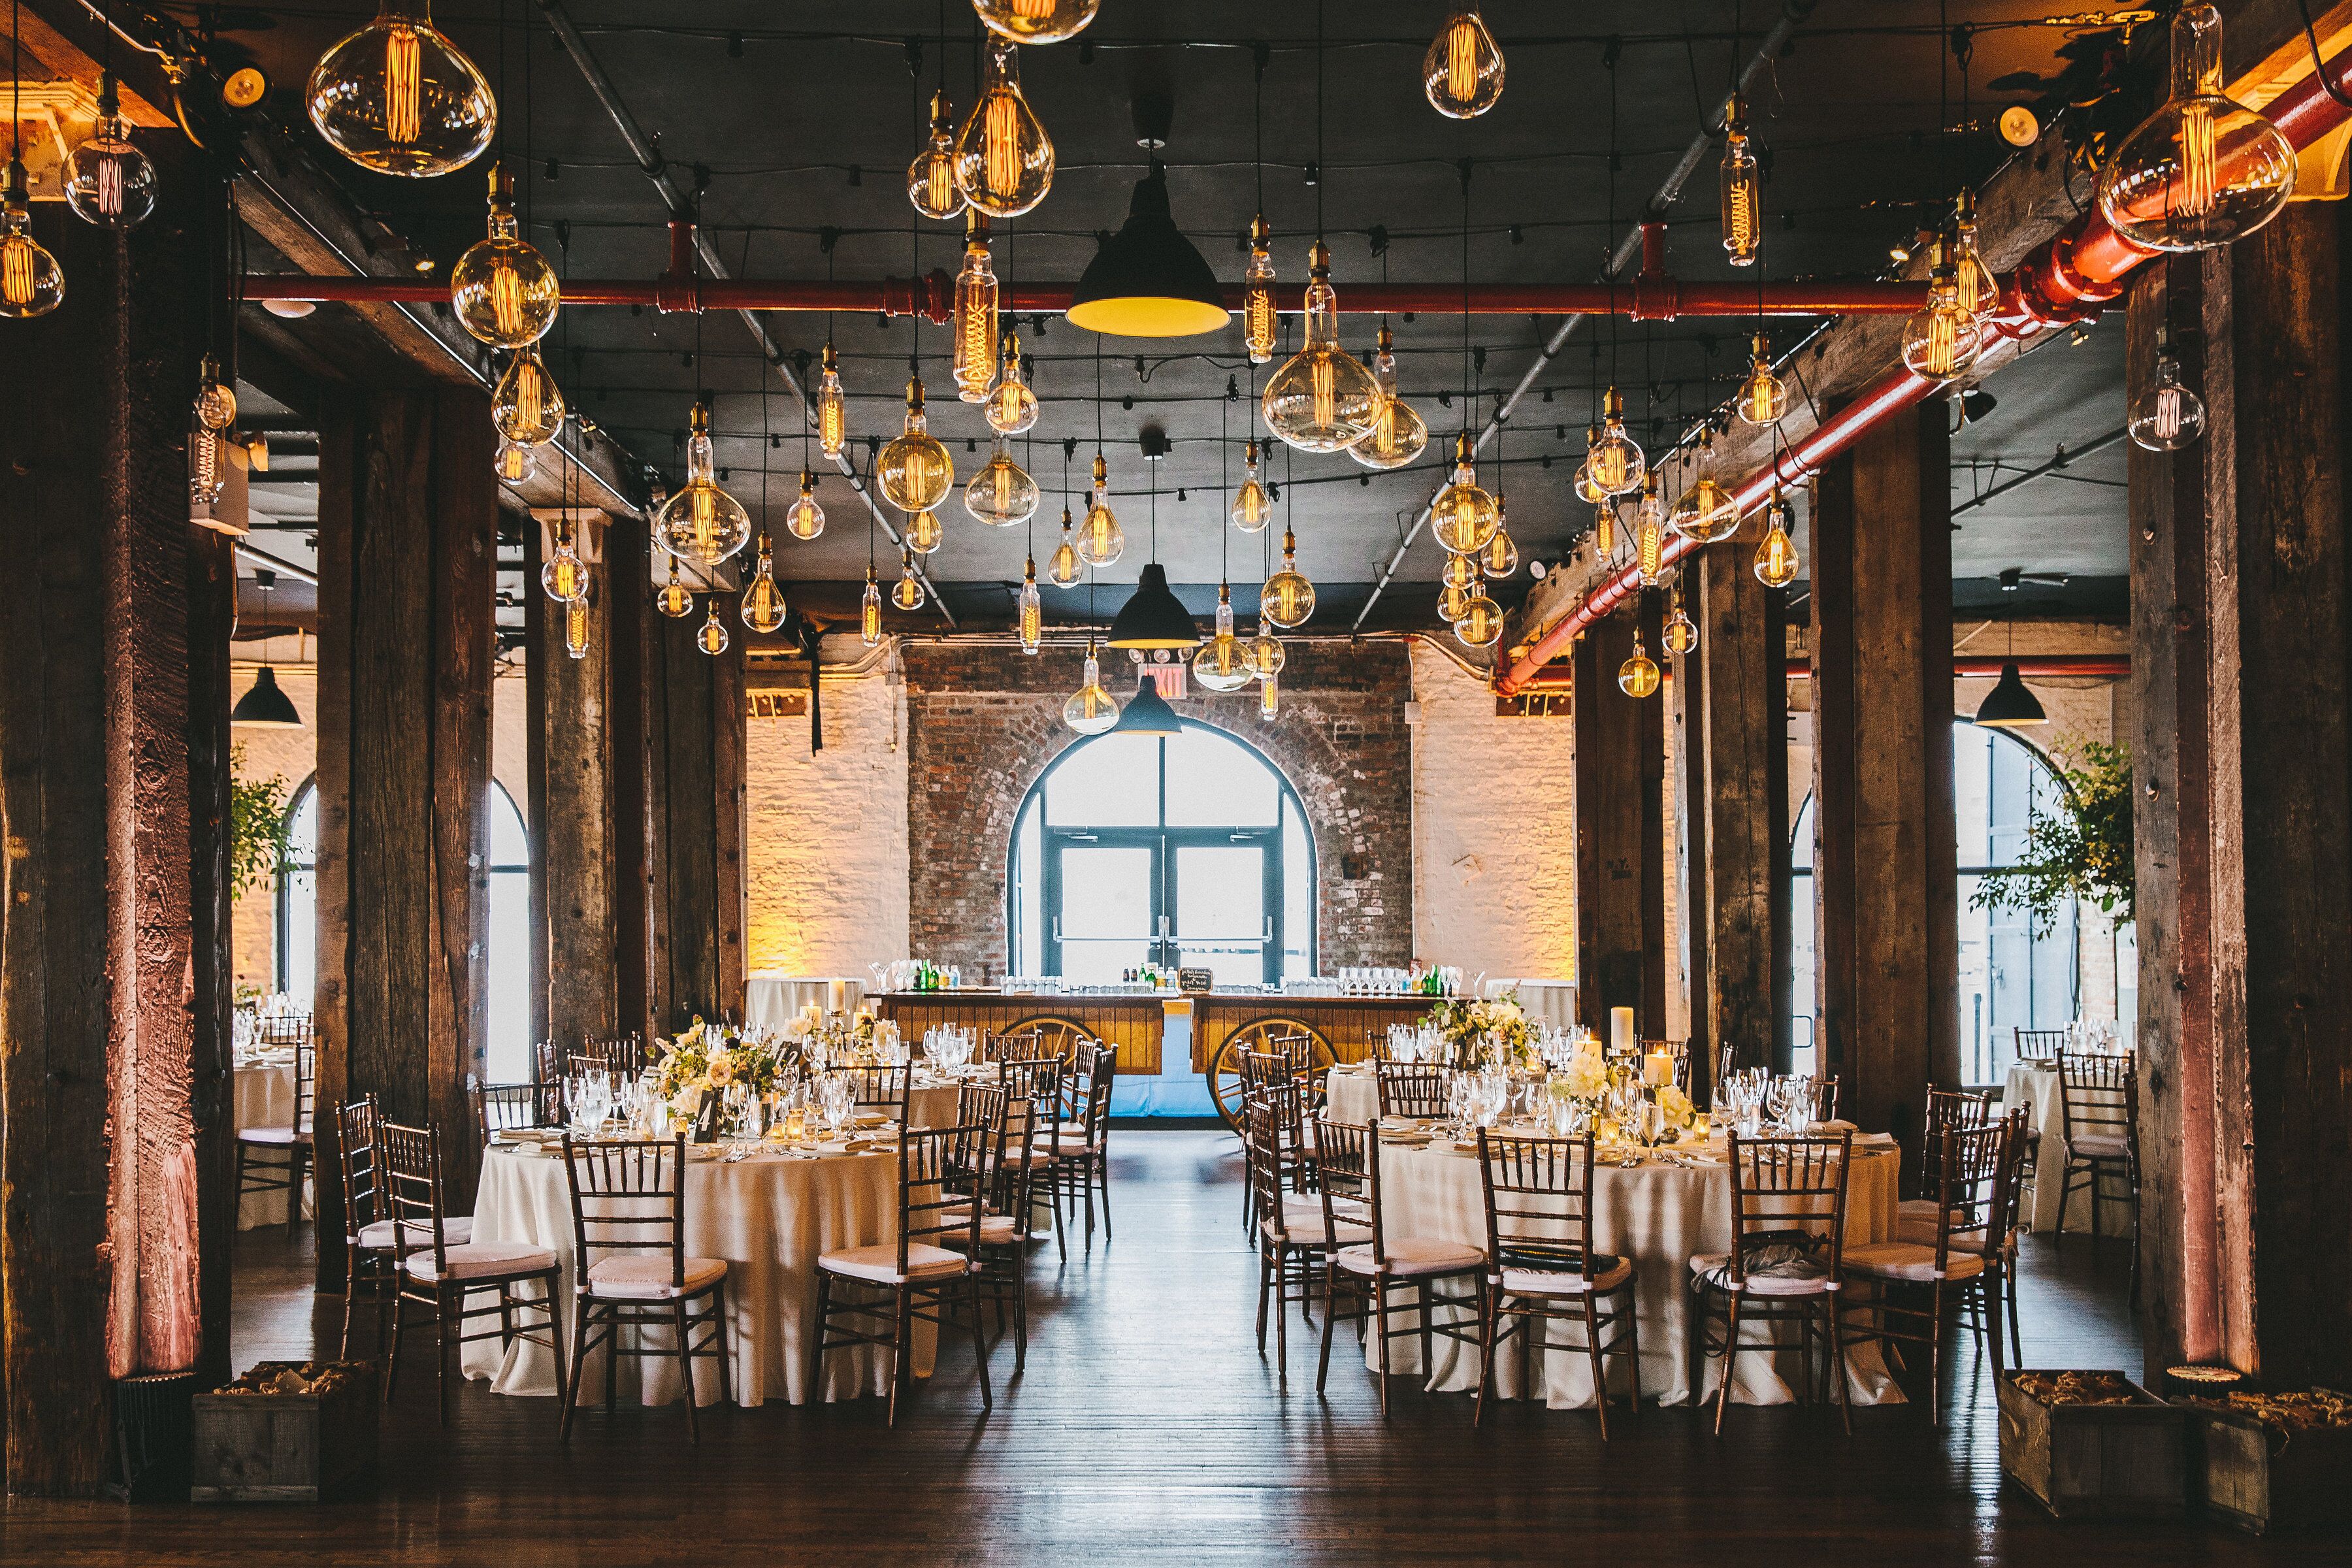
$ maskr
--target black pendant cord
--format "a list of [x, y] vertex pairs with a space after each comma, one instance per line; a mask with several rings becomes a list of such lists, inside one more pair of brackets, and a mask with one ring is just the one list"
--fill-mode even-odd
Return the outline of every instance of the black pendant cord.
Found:
[[1318, 0], [1317, 9], [1316, 89], [1316, 222], [1318, 246], [1322, 245], [1325, 237], [1324, 219], [1324, 188], [1327, 177], [1324, 163], [1325, 100], [1325, 7], [1323, 0]]
[[1466, 158], [1461, 161], [1459, 169], [1462, 197], [1461, 268], [1463, 300], [1462, 325], [1463, 384], [1465, 390], [1463, 427], [1465, 435], [1474, 427], [1476, 399], [1471, 344], [1470, 208], [1472, 162]]
[[1254, 46], [1254, 158], [1257, 214], [1262, 217], [1265, 207], [1263, 135], [1263, 90], [1264, 78], [1270, 58], [1270, 48], [1262, 41]]
[[1097, 425], [1097, 458], [1104, 458], [1104, 409], [1102, 383], [1101, 334], [1097, 331], [1095, 335], [1094, 365], [1096, 390], [1095, 401]]
[[22, 131], [21, 93], [22, 79], [20, 49], [21, 29], [21, 0], [12, 0], [11, 14], [12, 164], [21, 164], [21, 134]]
[[1609, 331], [1610, 384], [1616, 385], [1618, 368], [1619, 320], [1614, 308], [1614, 287], [1616, 269], [1613, 253], [1609, 249], [1610, 237], [1616, 235], [1615, 212], [1617, 177], [1620, 168], [1617, 56], [1617, 46], [1613, 41], [1604, 48], [1603, 63], [1609, 78], [1610, 129], [1607, 188], [1607, 221], [1603, 237], [1604, 275], [1609, 292], [1610, 314]]
[[[1229, 400], [1220, 399], [1220, 440], [1218, 446], [1220, 460], [1220, 479], [1219, 496], [1222, 503], [1228, 504], [1224, 500], [1230, 493], [1229, 463]], [[1221, 588], [1229, 584], [1230, 549], [1230, 528], [1221, 526], [1219, 530], [1221, 548]]]

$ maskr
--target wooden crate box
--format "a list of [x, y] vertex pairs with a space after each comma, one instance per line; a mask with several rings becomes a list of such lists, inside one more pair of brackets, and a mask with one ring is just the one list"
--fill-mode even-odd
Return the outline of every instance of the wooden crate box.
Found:
[[[2189, 1401], [2182, 1404], [2189, 1424], [2189, 1471], [2209, 1513], [2256, 1534], [2352, 1524], [2352, 1426], [2315, 1426], [2291, 1430], [2267, 1423], [2252, 1410], [2218, 1401]], [[2315, 1389], [2312, 1394], [2340, 1402], [2343, 1396]]]
[[2021, 1372], [2003, 1378], [1999, 1384], [2000, 1457], [2003, 1469], [2059, 1517], [2129, 1516], [2142, 1519], [2177, 1515], [2185, 1511], [2184, 1413], [2154, 1396], [2120, 1373], [2072, 1373], [2072, 1377], [2110, 1379], [2129, 1391], [2129, 1403], [2049, 1403], [2031, 1391], [2038, 1381], [2070, 1375], [2053, 1372]]
[[[345, 1494], [371, 1478], [377, 1456], [378, 1373], [373, 1363], [263, 1362], [225, 1389], [194, 1395], [192, 1500], [317, 1502]], [[318, 1386], [305, 1392], [281, 1392], [270, 1386], [288, 1370]]]

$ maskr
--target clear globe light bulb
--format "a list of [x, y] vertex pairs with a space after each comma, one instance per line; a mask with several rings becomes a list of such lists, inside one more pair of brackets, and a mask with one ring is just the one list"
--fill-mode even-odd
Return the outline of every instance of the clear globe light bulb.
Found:
[[1457, 623], [1468, 611], [1473, 595], [1469, 586], [1448, 584], [1442, 586], [1437, 600], [1437, 612], [1442, 619], [1451, 625]]
[[660, 505], [654, 521], [656, 543], [674, 556], [705, 568], [716, 565], [735, 554], [750, 540], [751, 523], [746, 509], [716, 483], [708, 409], [698, 403], [692, 411], [687, 451], [688, 477], [686, 484]]
[[993, 32], [1021, 44], [1048, 44], [1066, 40], [1085, 28], [1096, 16], [1101, 0], [972, 0], [979, 19]]
[[558, 602], [567, 602], [580, 596], [585, 590], [586, 570], [570, 533], [566, 531], [560, 540], [555, 553], [542, 565], [541, 586], [548, 597]]
[[878, 646], [882, 637], [882, 596], [873, 570], [870, 565], [861, 601], [860, 631], [861, 643], [866, 647]]
[[1593, 473], [1591, 459], [1591, 449], [1597, 447], [1601, 437], [1601, 426], [1597, 423], [1588, 424], [1585, 437], [1587, 448], [1586, 457], [1579, 465], [1571, 484], [1573, 493], [1580, 500], [1596, 506], [1609, 500], [1609, 494], [1598, 488]]
[[946, 95], [936, 90], [931, 99], [929, 129], [926, 144], [909, 164], [906, 180], [910, 203], [922, 216], [940, 220], [950, 218], [965, 209], [966, 200], [956, 174], [955, 136]]
[[1084, 736], [1107, 732], [1118, 721], [1119, 710], [1117, 700], [1101, 684], [1099, 664], [1094, 644], [1089, 640], [1084, 662], [1081, 687], [1064, 704], [1063, 718], [1066, 726]]
[[2184, 5], [2171, 23], [2171, 92], [2166, 103], [2125, 139], [2098, 177], [2097, 200], [2102, 214], [2123, 237], [2161, 251], [2194, 251], [2229, 244], [2260, 229], [2283, 211], [2297, 182], [2297, 153], [2271, 121], [2225, 96], [2222, 79], [2221, 17], [2212, 4]]
[[1661, 671], [1655, 662], [1649, 658], [1637, 632], [1633, 650], [1617, 672], [1618, 684], [1625, 694], [1637, 700], [1646, 699], [1655, 693], [1661, 682]]
[[1761, 427], [1776, 424], [1785, 414], [1789, 404], [1786, 385], [1772, 370], [1768, 339], [1760, 332], [1754, 339], [1750, 374], [1739, 391], [1737, 406], [1739, 416], [1747, 424]]
[[997, 437], [990, 460], [973, 476], [964, 490], [964, 504], [968, 512], [982, 523], [995, 527], [1011, 527], [1026, 521], [1039, 507], [1042, 494], [1034, 479], [1013, 458], [1003, 436]]
[[1244, 274], [1244, 294], [1243, 315], [1245, 343], [1252, 364], [1270, 362], [1276, 345], [1278, 325], [1276, 309], [1272, 290], [1277, 276], [1270, 257], [1270, 229], [1262, 212], [1254, 216], [1250, 233], [1250, 259]]
[[560, 283], [552, 268], [537, 248], [520, 237], [506, 180], [495, 166], [490, 173], [488, 235], [467, 248], [451, 272], [452, 305], [460, 323], [475, 339], [498, 348], [519, 349], [543, 337], [555, 320], [560, 301]]
[[1914, 374], [1932, 380], [1948, 380], [1965, 373], [1976, 362], [1982, 345], [1981, 325], [1978, 318], [1960, 305], [1956, 268], [1948, 260], [1941, 260], [1931, 269], [1929, 301], [1906, 322], [1902, 346], [1903, 362]]
[[1754, 567], [1759, 579], [1768, 586], [1777, 588], [1787, 587], [1795, 578], [1801, 565], [1788, 530], [1791, 511], [1787, 503], [1776, 493], [1767, 510], [1768, 529], [1755, 556]]
[[1256, 635], [1248, 644], [1252, 670], [1261, 679], [1270, 679], [1280, 672], [1286, 662], [1286, 650], [1284, 644], [1267, 630], [1267, 623], [1261, 618]]
[[1478, 563], [1485, 577], [1494, 580], [1508, 578], [1516, 573], [1519, 563], [1519, 553], [1506, 524], [1499, 524], [1496, 531], [1478, 557]]
[[723, 654], [730, 645], [730, 637], [726, 627], [718, 616], [717, 596], [715, 593], [709, 597], [705, 623], [697, 632], [697, 646], [706, 654], [714, 657]]
[[656, 595], [656, 608], [665, 616], [673, 618], [683, 618], [691, 613], [694, 604], [692, 593], [679, 578], [677, 559], [670, 559], [667, 580]]
[[985, 217], [976, 211], [967, 215], [967, 235], [962, 266], [955, 281], [952, 310], [954, 337], [952, 372], [961, 402], [984, 403], [999, 363], [998, 321], [999, 287], [992, 270]]
[[1461, 555], [1471, 555], [1484, 547], [1499, 526], [1500, 517], [1493, 496], [1476, 483], [1473, 461], [1473, 442], [1467, 430], [1457, 436], [1454, 466], [1448, 484], [1432, 502], [1431, 524], [1434, 537], [1447, 550]]
[[838, 371], [837, 356], [834, 343], [829, 337], [822, 353], [817, 398], [816, 423], [819, 449], [828, 458], [839, 457], [845, 447], [846, 437], [845, 399]]
[[1632, 493], [1641, 489], [1647, 469], [1646, 458], [1640, 446], [1627, 434], [1623, 422], [1622, 395], [1613, 384], [1607, 389], [1603, 401], [1603, 423], [1600, 439], [1588, 449], [1585, 464], [1590, 488], [1600, 496], [1612, 497]]
[[1979, 253], [1973, 195], [1964, 187], [1957, 198], [1948, 251], [1955, 267], [1957, 293], [1959, 306], [1978, 320], [1981, 332], [1989, 332], [1999, 312], [2000, 300], [1999, 281]]
[[1475, 7], [1465, 7], [1450, 16], [1427, 50], [1423, 66], [1425, 91], [1431, 105], [1446, 117], [1464, 121], [1485, 113], [1500, 99], [1505, 80], [1505, 58]]
[[1363, 466], [1379, 471], [1404, 467], [1418, 458], [1427, 446], [1430, 431], [1421, 416], [1398, 395], [1391, 331], [1384, 319], [1381, 324], [1372, 375], [1380, 396], [1371, 427], [1349, 448], [1351, 456]]
[[1499, 605], [1481, 591], [1471, 597], [1462, 616], [1454, 622], [1454, 634], [1465, 646], [1481, 648], [1492, 646], [1502, 634], [1503, 613]]
[[64, 300], [65, 278], [56, 258], [30, 235], [26, 174], [21, 162], [12, 158], [7, 166], [5, 199], [0, 199], [0, 319], [30, 319], [54, 310]]
[[985, 87], [956, 142], [956, 174], [967, 202], [992, 217], [1016, 216], [1038, 205], [1051, 187], [1056, 157], [1052, 142], [1019, 88], [1017, 52], [1010, 41], [993, 40], [988, 55]]
[[1229, 510], [1231, 521], [1237, 529], [1246, 533], [1257, 533], [1265, 529], [1270, 520], [1272, 503], [1259, 478], [1260, 448], [1253, 437], [1245, 443], [1245, 479], [1234, 496]]
[[1076, 586], [1084, 577], [1084, 564], [1075, 544], [1070, 510], [1066, 503], [1062, 515], [1060, 542], [1049, 560], [1047, 574], [1050, 581], [1058, 587], [1068, 588]]
[[1703, 432], [1696, 463], [1697, 474], [1689, 489], [1678, 500], [1667, 521], [1675, 532], [1697, 543], [1707, 543], [1728, 537], [1739, 529], [1745, 518], [1736, 495], [1717, 479], [1712, 429]]
[[921, 381], [910, 378], [908, 390], [906, 419], [903, 433], [883, 447], [877, 462], [877, 479], [887, 500], [900, 510], [913, 514], [937, 506], [945, 497], [953, 480], [953, 462], [945, 447], [928, 433]]
[[1087, 510], [1076, 534], [1076, 552], [1084, 562], [1098, 569], [1109, 566], [1118, 559], [1124, 549], [1124, 533], [1107, 499], [1107, 463], [1098, 452], [1094, 460], [1091, 491]]
[[1265, 581], [1261, 592], [1261, 613], [1264, 619], [1284, 629], [1293, 629], [1306, 623], [1312, 616], [1316, 605], [1316, 591], [1311, 582], [1297, 570], [1295, 559], [1296, 542], [1294, 534], [1286, 529], [1282, 568]]
[[804, 468], [801, 475], [799, 493], [787, 510], [784, 521], [787, 532], [795, 539], [803, 542], [814, 540], [823, 533], [825, 524], [825, 514], [816, 496], [816, 480], [813, 470]]
[[207, 353], [201, 362], [198, 386], [194, 404], [194, 416], [202, 426], [216, 433], [226, 432], [236, 422], [238, 405], [233, 387], [223, 378], [217, 358]]
[[1750, 143], [1740, 99], [1735, 94], [1726, 123], [1726, 146], [1719, 172], [1721, 241], [1730, 265], [1743, 267], [1754, 264], [1760, 249], [1762, 227], [1759, 167]]
[[944, 533], [942, 521], [935, 511], [928, 509], [910, 514], [902, 537], [905, 548], [916, 554], [928, 555], [936, 552], [943, 542]]
[[93, 135], [70, 153], [65, 169], [64, 194], [70, 210], [88, 222], [115, 231], [128, 231], [151, 216], [156, 201], [156, 174], [152, 163], [131, 140], [129, 125], [120, 111], [119, 94], [111, 72], [102, 72], [97, 103], [98, 118]]
[[1041, 410], [1038, 400], [1025, 381], [1017, 331], [1004, 332], [1002, 363], [996, 384], [988, 392], [984, 413], [990, 427], [1001, 436], [1023, 434], [1035, 425]]
[[1685, 656], [1695, 650], [1698, 642], [1698, 629], [1685, 609], [1678, 578], [1674, 596], [1671, 613], [1662, 633], [1662, 641], [1667, 652], [1677, 657]]
[[910, 612], [920, 609], [927, 601], [927, 593], [922, 581], [917, 574], [911, 553], [902, 549], [902, 575], [892, 590], [891, 602], [901, 610]]
[[1239, 690], [1257, 677], [1251, 662], [1249, 645], [1234, 635], [1229, 585], [1221, 581], [1213, 637], [1195, 653], [1192, 663], [1194, 677], [1204, 689], [1223, 694]]
[[1370, 371], [1339, 345], [1337, 299], [1329, 282], [1328, 252], [1318, 240], [1310, 251], [1310, 283], [1306, 292], [1306, 345], [1272, 374], [1261, 397], [1262, 413], [1269, 431], [1290, 446], [1309, 452], [1336, 452], [1355, 443], [1373, 426], [1381, 392]]
[[1597, 505], [1591, 531], [1597, 559], [1605, 562], [1612, 561], [1615, 556], [1619, 519], [1617, 506], [1613, 497]]
[[536, 471], [535, 449], [531, 447], [513, 442], [501, 436], [494, 461], [494, 473], [501, 482], [509, 486], [520, 485], [532, 478]]
[[470, 162], [488, 146], [497, 128], [498, 107], [489, 84], [471, 60], [431, 24], [426, 0], [386, 0], [374, 21], [330, 47], [311, 71], [304, 94], [310, 119], [327, 142], [357, 164], [387, 174], [422, 178], [444, 174]]
[[542, 363], [535, 343], [518, 350], [494, 391], [492, 406], [493, 423], [502, 437], [523, 446], [538, 446], [552, 440], [559, 432], [566, 414], [566, 403]]
[[752, 580], [744, 589], [740, 601], [740, 616], [748, 628], [762, 635], [772, 634], [783, 625], [787, 611], [783, 596], [773, 579], [772, 560], [764, 535], [761, 540]]
[[1441, 583], [1447, 587], [1468, 589], [1479, 580], [1479, 571], [1476, 563], [1470, 556], [1450, 552], [1445, 557], [1441, 574]]
[[1034, 558], [1027, 558], [1024, 563], [1024, 579], [1016, 604], [1016, 623], [1019, 643], [1024, 654], [1035, 656], [1042, 647], [1043, 610], [1042, 598], [1037, 586]]
[[2194, 444], [2204, 432], [2208, 414], [2203, 400], [2184, 380], [2179, 364], [2169, 353], [2160, 353], [2151, 384], [2132, 405], [2127, 416], [2127, 429], [2133, 442], [2153, 452], [2177, 450]]

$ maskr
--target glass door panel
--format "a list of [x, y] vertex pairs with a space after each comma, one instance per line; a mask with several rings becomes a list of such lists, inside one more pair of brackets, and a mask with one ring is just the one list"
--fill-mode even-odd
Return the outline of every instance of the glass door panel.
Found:
[[1216, 986], [1261, 984], [1268, 980], [1269, 910], [1266, 894], [1266, 847], [1262, 842], [1174, 847], [1173, 941], [1177, 965], [1210, 969]]
[[1159, 855], [1153, 847], [1056, 843], [1053, 847], [1056, 873], [1052, 879], [1057, 893], [1053, 917], [1055, 944], [1059, 950], [1058, 973], [1075, 984], [1117, 984], [1124, 972], [1151, 961], [1159, 914]]

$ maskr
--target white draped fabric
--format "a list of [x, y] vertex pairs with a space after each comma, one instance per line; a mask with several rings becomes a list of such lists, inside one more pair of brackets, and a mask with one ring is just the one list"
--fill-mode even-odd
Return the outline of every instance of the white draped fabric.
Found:
[[[2032, 1174], [2032, 1192], [2021, 1217], [2028, 1229], [2039, 1232], [2058, 1229], [2066, 1159], [2060, 1080], [2055, 1069], [2013, 1063], [2007, 1073], [2002, 1105], [2004, 1114], [2021, 1104], [2030, 1105], [2029, 1125], [2040, 1135], [2039, 1153]], [[2100, 1235], [2129, 1236], [2133, 1219], [2127, 1204], [2110, 1202], [2099, 1204]], [[2093, 1205], [2088, 1187], [2079, 1188], [2066, 1204], [2064, 1215], [2068, 1230], [2085, 1233], [2091, 1229]], [[2103, 1184], [2110, 1194], [2121, 1194], [2121, 1183], [2110, 1176]]]
[[[236, 1067], [233, 1073], [234, 1126], [238, 1131], [249, 1128], [289, 1127], [294, 1121], [296, 1096], [295, 1068], [290, 1058], [283, 1063], [264, 1061]], [[282, 1192], [260, 1192], [241, 1196], [236, 1228], [243, 1230], [286, 1223], [286, 1194]], [[261, 1154], [259, 1159], [282, 1164], [286, 1157], [282, 1151], [272, 1150]]]
[[747, 977], [745, 1026], [759, 1029], [782, 1029], [812, 1004], [823, 1008], [855, 1013], [864, 998], [867, 984], [862, 979], [764, 974]]

